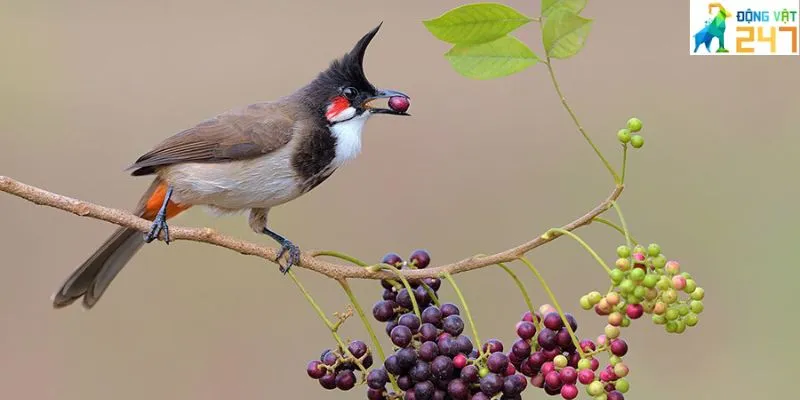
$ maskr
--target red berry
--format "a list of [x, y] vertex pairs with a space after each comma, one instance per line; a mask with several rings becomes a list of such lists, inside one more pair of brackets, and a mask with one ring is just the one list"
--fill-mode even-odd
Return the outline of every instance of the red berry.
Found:
[[579, 392], [577, 387], [573, 384], [567, 384], [561, 387], [561, 395], [564, 399], [571, 400], [576, 398]]
[[580, 341], [580, 346], [582, 350], [586, 352], [590, 352], [596, 350], [596, 347], [593, 341], [589, 339], [585, 339]]
[[560, 375], [561, 381], [565, 384], [574, 384], [577, 379], [577, 371], [572, 367], [567, 366], [560, 371]]
[[585, 369], [578, 372], [578, 380], [581, 384], [586, 385], [587, 385], [594, 381], [595, 377], [595, 376], [594, 372], [589, 369]]
[[560, 375], [559, 373], [555, 371], [550, 371], [545, 377], [545, 383], [549, 386], [554, 388], [558, 387], [562, 384], [561, 380]]
[[457, 354], [453, 359], [453, 366], [457, 369], [461, 369], [465, 367], [467, 362], [467, 357], [462, 354]]
[[403, 96], [394, 96], [389, 98], [388, 104], [391, 109], [398, 112], [406, 112], [410, 106], [410, 102], [408, 98]]
[[640, 304], [628, 304], [626, 308], [626, 313], [628, 317], [632, 319], [636, 319], [640, 318], [643, 314], [644, 313], [644, 309], [642, 305]]
[[504, 375], [506, 376], [510, 376], [515, 374], [516, 373], [516, 369], [512, 363], [508, 363]]
[[611, 352], [615, 355], [619, 357], [623, 356], [627, 353], [628, 349], [628, 345], [624, 340], [620, 339], [616, 339], [611, 342], [610, 347]]
[[560, 315], [556, 312], [552, 312], [545, 315], [543, 323], [545, 327], [551, 330], [556, 331], [560, 330], [563, 326], [563, 322]]

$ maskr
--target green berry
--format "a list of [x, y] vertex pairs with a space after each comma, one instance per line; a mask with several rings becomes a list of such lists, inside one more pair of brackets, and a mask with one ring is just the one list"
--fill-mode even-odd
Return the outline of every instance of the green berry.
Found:
[[611, 280], [615, 285], [619, 285], [623, 280], [625, 275], [624, 271], [623, 271], [619, 269], [613, 269], [609, 275], [610, 275]]
[[684, 278], [688, 280], [688, 279], [692, 279], [692, 277], [690, 273], [688, 272], [681, 272], [681, 274]]
[[669, 308], [666, 312], [665, 314], [665, 318], [669, 321], [673, 321], [677, 319], [680, 315], [679, 311], [677, 309], [673, 308]]
[[658, 325], [662, 325], [666, 323], [666, 319], [664, 315], [653, 315], [652, 318], [653, 323]]
[[609, 357], [609, 364], [613, 366], [615, 366], [623, 361], [622, 360], [620, 357], [612, 355], [613, 356]]
[[662, 253], [658, 255], [651, 258], [651, 263], [654, 268], [658, 270], [663, 269], [665, 266], [668, 260], [667, 259]]
[[[642, 298], [635, 295], [635, 293], [629, 293], [631, 294], [627, 295], [625, 299], [626, 303], [631, 304], [639, 304], [641, 303], [643, 299]], [[619, 308], [622, 309], [624, 308], [624, 305], [620, 305]]]
[[621, 327], [625, 328], [630, 326], [631, 322], [630, 318], [626, 316], [622, 319]]
[[704, 309], [704, 306], [702, 302], [697, 300], [693, 300], [692, 302], [691, 300], [689, 307], [693, 313], [697, 314], [701, 313]]
[[644, 246], [640, 245], [636, 245], [633, 250], [633, 253], [646, 253], [646, 250]]
[[643, 280], [646, 274], [644, 270], [640, 268], [634, 268], [630, 273], [630, 278], [635, 282], [639, 282]]
[[677, 307], [678, 311], [681, 316], [685, 316], [689, 314], [690, 310], [688, 305], [684, 304], [679, 304]]
[[647, 252], [650, 257], [655, 257], [659, 255], [661, 253], [661, 249], [659, 245], [655, 243], [653, 243], [648, 246]]
[[581, 358], [578, 363], [578, 370], [590, 369], [591, 367], [591, 360], [588, 358]]
[[626, 245], [619, 245], [616, 250], [618, 257], [622, 258], [626, 258], [630, 257], [631, 253], [631, 249]]
[[615, 385], [615, 389], [620, 392], [624, 393], [628, 392], [629, 388], [630, 388], [629, 383], [625, 378], [620, 378], [616, 380]]
[[669, 333], [675, 333], [677, 329], [677, 322], [675, 321], [668, 321], [665, 325], [665, 330]]
[[601, 393], [601, 394], [594, 397], [593, 396], [593, 400], [607, 400], [608, 398], [607, 394], [605, 393]]
[[619, 285], [620, 290], [622, 294], [627, 294], [631, 293], [634, 289], [635, 285], [633, 281], [629, 279], [624, 279]]
[[690, 298], [694, 300], [702, 300], [704, 297], [704, 290], [702, 287], [698, 287], [691, 293]]
[[485, 377], [490, 372], [488, 368], [486, 367], [481, 367], [479, 370], [479, 376], [481, 377]]
[[656, 299], [659, 293], [657, 289], [653, 288], [647, 288], [645, 292], [644, 298], [647, 300], [652, 300]]
[[589, 301], [592, 305], [595, 305], [600, 302], [600, 301], [603, 297], [600, 292], [596, 291], [593, 291], [587, 294]]
[[602, 394], [604, 395], [605, 390], [604, 385], [602, 382], [595, 380], [587, 386], [587, 393], [592, 396], [598, 396]]
[[620, 329], [617, 327], [609, 324], [604, 328], [604, 332], [607, 338], [610, 339], [616, 339], [620, 334]]
[[630, 259], [626, 258], [618, 258], [615, 263], [616, 267], [622, 271], [626, 271], [630, 270], [631, 266], [631, 262]]
[[661, 276], [656, 286], [658, 289], [663, 291], [666, 290], [670, 289], [672, 285], [672, 283], [671, 279], [665, 276]]
[[642, 299], [646, 296], [647, 289], [645, 287], [641, 286], [637, 286], [634, 290], [633, 294], [634, 294], [637, 298]]
[[579, 299], [579, 304], [582, 309], [587, 310], [591, 309], [593, 306], [590, 302], [588, 297], [589, 296], [585, 295]]
[[676, 326], [675, 333], [680, 334], [686, 331], [686, 327], [685, 323], [681, 320], [678, 320], [674, 322], [676, 322]]
[[559, 368], [563, 368], [567, 366], [568, 362], [567, 358], [563, 355], [559, 354], [560, 355], [555, 356], [553, 360], [554, 365]]
[[684, 322], [687, 326], [691, 327], [696, 326], [699, 321], [699, 317], [695, 314], [691, 313], [684, 317]]
[[642, 136], [637, 134], [635, 134], [631, 136], [630, 142], [632, 146], [633, 147], [637, 149], [641, 148], [644, 144], [644, 140]]
[[631, 130], [630, 130], [626, 128], [622, 128], [624, 129], [620, 129], [617, 133], [617, 137], [620, 142], [624, 144], [628, 143], [631, 139]]
[[671, 304], [676, 302], [678, 297], [677, 292], [675, 289], [670, 288], [670, 289], [665, 290], [662, 294], [662, 298], [667, 304]]
[[639, 132], [642, 128], [642, 121], [635, 117], [633, 117], [628, 120], [626, 125], [628, 129], [632, 132]]
[[649, 288], [655, 288], [655, 287], [658, 282], [659, 277], [657, 275], [653, 274], [647, 274], [644, 279], [642, 283], [644, 287]]
[[685, 289], [684, 287], [684, 292], [688, 294], [690, 294], [694, 292], [697, 288], [696, 282], [692, 279], [687, 279]]

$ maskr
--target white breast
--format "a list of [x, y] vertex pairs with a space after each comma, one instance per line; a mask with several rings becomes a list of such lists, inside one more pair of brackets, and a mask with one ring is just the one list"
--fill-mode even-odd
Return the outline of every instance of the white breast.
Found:
[[336, 155], [333, 162], [336, 167], [340, 166], [347, 161], [355, 158], [361, 152], [362, 135], [362, 131], [365, 123], [371, 114], [369, 112], [365, 112], [360, 115], [343, 122], [336, 123], [331, 128], [331, 132], [337, 140], [336, 149]]

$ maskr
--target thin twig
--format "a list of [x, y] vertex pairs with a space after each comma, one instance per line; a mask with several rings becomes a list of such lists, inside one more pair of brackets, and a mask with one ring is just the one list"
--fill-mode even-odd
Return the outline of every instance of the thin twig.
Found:
[[[20, 182], [8, 177], [0, 176], [0, 190], [40, 205], [44, 205], [73, 213], [80, 216], [96, 219], [146, 232], [150, 229], [151, 221], [140, 218], [128, 212], [106, 207], [57, 194]], [[399, 272], [407, 279], [417, 279], [429, 277], [437, 277], [445, 273], [453, 275], [497, 264], [501, 262], [511, 262], [530, 251], [563, 235], [552, 231], [519, 245], [497, 253], [485, 256], [473, 256], [454, 263], [422, 269], [408, 269]], [[277, 249], [241, 240], [221, 234], [210, 228], [191, 228], [170, 226], [170, 239], [174, 241], [183, 240], [207, 243], [229, 249], [244, 255], [258, 256], [272, 262], [276, 261]], [[392, 279], [396, 276], [390, 271], [376, 271], [364, 267], [327, 262], [314, 257], [315, 251], [302, 252], [298, 267], [309, 269], [334, 279]], [[571, 231], [591, 223], [593, 219], [607, 211], [623, 191], [624, 185], [617, 185], [608, 197], [584, 215], [561, 227], [564, 231]]]

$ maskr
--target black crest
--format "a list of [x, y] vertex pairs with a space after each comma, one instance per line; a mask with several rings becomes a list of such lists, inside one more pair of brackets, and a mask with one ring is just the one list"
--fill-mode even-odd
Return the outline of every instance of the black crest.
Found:
[[345, 54], [340, 58], [332, 62], [329, 67], [318, 76], [316, 80], [316, 84], [329, 89], [337, 88], [344, 84], [351, 85], [363, 90], [375, 90], [374, 86], [369, 82], [365, 75], [363, 68], [363, 62], [365, 53], [368, 46], [380, 28], [383, 22], [362, 37], [349, 52]]

